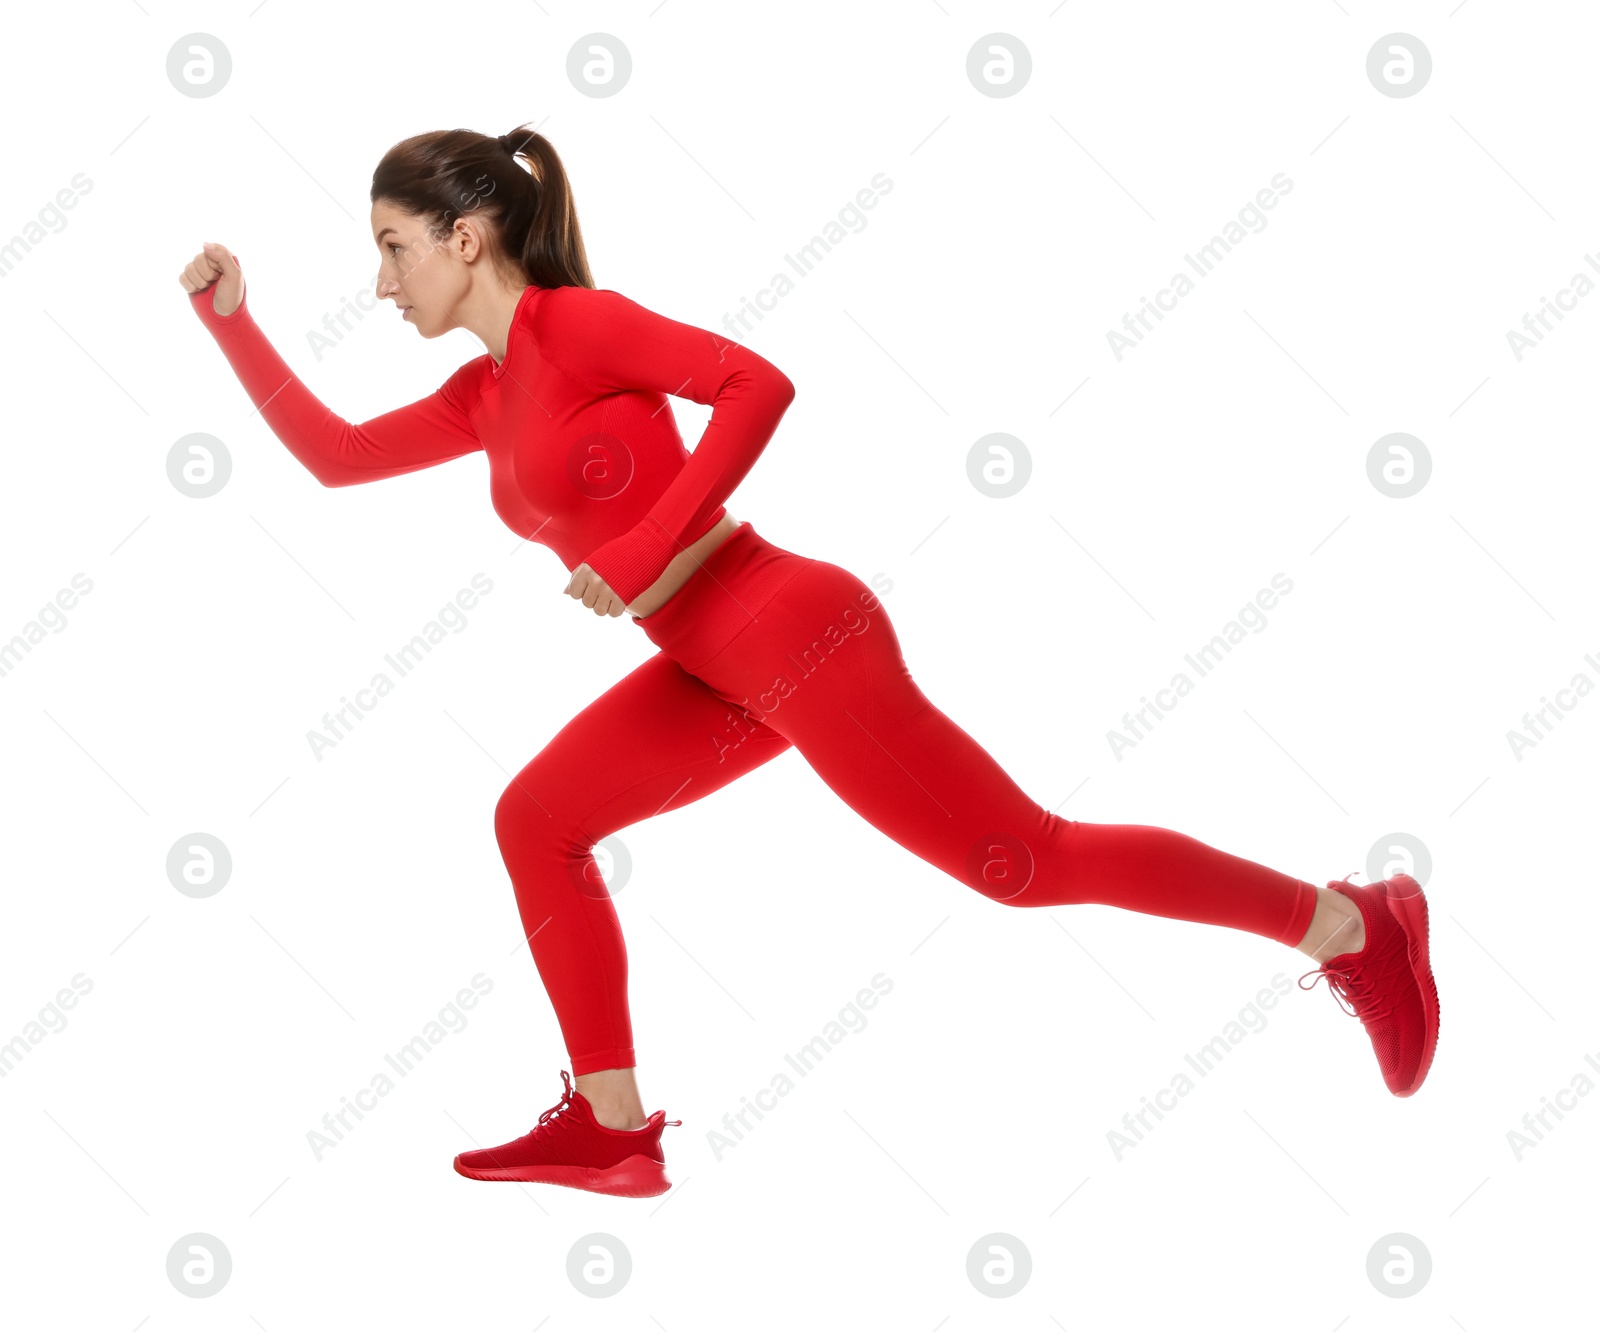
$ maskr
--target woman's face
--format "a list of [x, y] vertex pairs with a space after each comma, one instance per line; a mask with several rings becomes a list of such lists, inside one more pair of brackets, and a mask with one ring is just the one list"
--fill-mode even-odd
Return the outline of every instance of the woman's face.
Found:
[[456, 229], [440, 243], [430, 240], [424, 219], [404, 211], [382, 199], [372, 205], [371, 222], [381, 261], [376, 288], [377, 299], [393, 299], [406, 321], [414, 324], [423, 337], [436, 337], [458, 325], [453, 313], [471, 286], [466, 251], [476, 252], [477, 238], [466, 223], [458, 221]]

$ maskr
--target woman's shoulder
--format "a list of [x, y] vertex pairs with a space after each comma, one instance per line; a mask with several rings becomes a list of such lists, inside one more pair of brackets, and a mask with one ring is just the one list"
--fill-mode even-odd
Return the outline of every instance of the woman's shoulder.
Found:
[[536, 331], [559, 332], [563, 329], [575, 326], [603, 326], [642, 308], [628, 297], [612, 289], [574, 285], [539, 288], [534, 299], [529, 302], [528, 324]]
[[470, 412], [481, 400], [488, 385], [493, 379], [493, 358], [487, 351], [458, 366], [439, 387], [438, 392], [453, 405], [463, 411]]

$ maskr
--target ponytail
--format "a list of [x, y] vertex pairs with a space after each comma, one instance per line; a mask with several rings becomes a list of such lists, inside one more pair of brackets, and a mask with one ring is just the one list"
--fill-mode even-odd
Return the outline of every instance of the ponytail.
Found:
[[369, 200], [385, 200], [409, 213], [426, 218], [435, 241], [453, 229], [456, 219], [471, 213], [487, 223], [498, 258], [530, 284], [541, 287], [593, 286], [569, 181], [555, 148], [538, 132], [520, 126], [509, 134], [493, 137], [462, 129], [429, 132], [403, 140], [387, 150], [374, 172]]

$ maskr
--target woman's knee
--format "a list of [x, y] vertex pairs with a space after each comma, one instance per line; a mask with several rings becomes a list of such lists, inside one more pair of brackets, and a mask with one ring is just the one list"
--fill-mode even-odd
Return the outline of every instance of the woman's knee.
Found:
[[535, 847], [567, 854], [587, 852], [593, 844], [583, 830], [582, 821], [556, 793], [562, 789], [559, 784], [543, 781], [535, 765], [528, 765], [504, 789], [495, 806], [494, 828], [497, 841], [503, 853]]
[[494, 813], [494, 828], [497, 841], [503, 849], [510, 840], [518, 836], [530, 823], [533, 815], [540, 813], [537, 799], [524, 783], [526, 775], [526, 769], [505, 787], [497, 802]]
[[609, 899], [609, 888], [594, 856], [595, 838], [579, 818], [563, 811], [563, 806], [551, 798], [537, 796], [525, 774], [507, 786], [496, 805], [495, 828], [497, 841], [520, 903], [528, 911], [536, 900], [550, 906], [554, 895], [574, 895], [596, 900]]
[[995, 832], [975, 838], [958, 876], [964, 884], [1000, 905], [1015, 907], [1081, 904], [1090, 899], [1074, 886], [1079, 877], [1056, 856], [1051, 859], [1052, 872], [1047, 890], [1041, 858], [1027, 839], [1008, 832]]

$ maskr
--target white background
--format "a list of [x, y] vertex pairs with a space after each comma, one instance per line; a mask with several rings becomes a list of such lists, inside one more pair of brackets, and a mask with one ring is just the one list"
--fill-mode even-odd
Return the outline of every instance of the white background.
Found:
[[[1506, 734], [1600, 655], [1593, 583], [1595, 297], [1518, 361], [1505, 335], [1600, 253], [1593, 161], [1595, 15], [1580, 4], [893, 4], [186, 4], [8, 8], [3, 238], [19, 234], [79, 172], [93, 187], [0, 279], [8, 483], [0, 489], [1, 641], [83, 573], [94, 588], [0, 680], [6, 856], [0, 1042], [13, 1040], [81, 972], [93, 989], [0, 1080], [5, 1324], [80, 1328], [531, 1327], [989, 1327], [1468, 1328], [1591, 1323], [1598, 1096], [1588, 1095], [1518, 1160], [1506, 1136], [1600, 1054], [1592, 977], [1595, 694], [1518, 760]], [[499, 792], [571, 715], [654, 650], [628, 618], [599, 620], [564, 594], [565, 568], [495, 519], [482, 454], [373, 486], [322, 489], [264, 427], [176, 281], [204, 239], [240, 255], [256, 320], [316, 394], [352, 422], [420, 397], [484, 348], [464, 330], [424, 343], [384, 305], [318, 360], [306, 335], [373, 279], [369, 174], [391, 143], [425, 129], [527, 125], [550, 137], [570, 172], [596, 281], [676, 319], [714, 329], [882, 172], [893, 190], [745, 339], [794, 379], [799, 396], [729, 510], [781, 546], [878, 576], [916, 681], [1048, 808], [1073, 819], [1163, 825], [1314, 882], [1369, 874], [1397, 832], [1425, 847], [1443, 1025], [1435, 1070], [1414, 1099], [1389, 1096], [1361, 1028], [1323, 993], [1291, 995], [1120, 1161], [1107, 1137], [1278, 974], [1299, 976], [1309, 960], [1262, 938], [1099, 907], [1003, 911], [886, 839], [837, 800], [792, 750], [709, 800], [624, 830], [634, 874], [620, 892], [644, 1104], [685, 1121], [664, 1134], [674, 1192], [649, 1201], [461, 1179], [453, 1154], [518, 1136], [558, 1097], [565, 1056], [492, 834]], [[478, 572], [494, 581], [469, 621], [319, 762], [305, 736]], [[1253, 634], [1120, 761], [1106, 735], [1279, 572], [1295, 585]], [[481, 971], [494, 987], [456, 1031], [319, 1162], [306, 1137]], [[1293, 192], [1121, 361], [1106, 336], [1280, 172]], [[894, 986], [856, 1031], [719, 1160], [707, 1137], [881, 971]], [[1023, 440], [1034, 471], [1015, 498], [992, 500], [967, 481], [967, 450], [996, 430]], [[219, 495], [190, 499], [167, 480], [172, 443], [197, 430], [224, 440], [235, 470]], [[233, 876], [215, 897], [189, 899], [167, 880], [168, 849], [203, 830], [230, 848]], [[218, 1295], [187, 1299], [166, 1277], [167, 1250], [192, 1231], [223, 1241], [234, 1271]], [[1434, 72], [1414, 97], [1383, 97], [1366, 77], [1368, 48], [1395, 31], [1426, 44]], [[183, 97], [166, 78], [168, 49], [196, 31], [227, 45], [233, 75], [215, 97]], [[1419, 494], [1395, 500], [1367, 479], [1373, 441], [1400, 430], [1424, 441], [1434, 470]], [[610, 98], [583, 96], [565, 73], [573, 43], [598, 31], [632, 52], [631, 82]], [[1032, 77], [1013, 97], [980, 96], [966, 76], [968, 50], [995, 31], [1027, 46]], [[1026, 1245], [1033, 1275], [1016, 1295], [993, 1299], [967, 1278], [968, 1250], [995, 1231]], [[1424, 1242], [1433, 1276], [1409, 1299], [1375, 1289], [1366, 1254], [1392, 1231]], [[598, 1231], [634, 1265], [620, 1294], [594, 1299], [567, 1279], [568, 1250]], [[708, 409], [674, 404], [691, 446]]]

